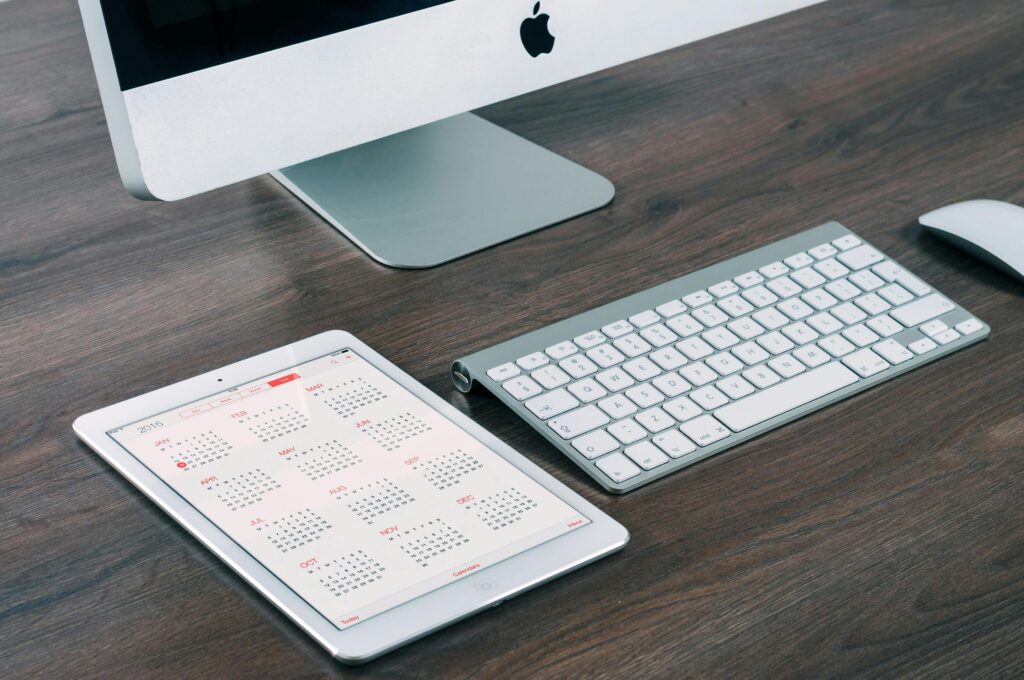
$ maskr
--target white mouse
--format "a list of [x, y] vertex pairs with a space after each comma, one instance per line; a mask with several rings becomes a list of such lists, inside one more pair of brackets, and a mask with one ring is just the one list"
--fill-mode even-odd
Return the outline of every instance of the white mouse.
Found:
[[1024, 283], [1024, 208], [1008, 203], [992, 200], [972, 200], [946, 206], [919, 217], [919, 222], [934, 234], [948, 241], [957, 247], [1002, 270]]

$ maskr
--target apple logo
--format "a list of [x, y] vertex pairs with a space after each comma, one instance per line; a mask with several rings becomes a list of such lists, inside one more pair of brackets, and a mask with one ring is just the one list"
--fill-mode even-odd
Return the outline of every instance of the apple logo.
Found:
[[542, 54], [551, 52], [556, 38], [549, 32], [548, 23], [550, 16], [546, 14], [538, 14], [540, 10], [540, 4], [538, 0], [533, 9], [533, 16], [526, 19], [521, 24], [520, 33], [523, 45], [530, 56], [535, 58]]

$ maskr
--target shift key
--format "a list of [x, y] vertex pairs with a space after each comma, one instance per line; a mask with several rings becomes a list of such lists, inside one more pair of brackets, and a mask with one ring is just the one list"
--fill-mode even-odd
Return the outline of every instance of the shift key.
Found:
[[898, 308], [888, 313], [894, 318], [905, 326], [910, 327], [915, 327], [931, 319], [946, 313], [955, 309], [955, 305], [938, 294], [932, 294]]
[[610, 422], [609, 416], [595, 406], [588, 405], [547, 421], [548, 425], [564, 439], [570, 439], [583, 434]]

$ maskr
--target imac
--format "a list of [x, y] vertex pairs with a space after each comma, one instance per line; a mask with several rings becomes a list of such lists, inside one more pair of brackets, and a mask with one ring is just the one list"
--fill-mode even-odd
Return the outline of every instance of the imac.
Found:
[[399, 268], [433, 266], [603, 206], [613, 199], [613, 184], [601, 176], [467, 112], [492, 103], [822, 1], [818, 0], [343, 0], [79, 0], [118, 168], [127, 190], [141, 199], [177, 200], [268, 172], [377, 261]]

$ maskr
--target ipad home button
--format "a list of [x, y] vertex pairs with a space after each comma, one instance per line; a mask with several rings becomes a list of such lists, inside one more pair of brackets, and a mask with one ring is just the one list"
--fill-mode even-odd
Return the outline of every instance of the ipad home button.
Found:
[[487, 580], [479, 580], [475, 582], [475, 587], [479, 590], [485, 593], [489, 593], [496, 590], [496, 586], [493, 581]]

